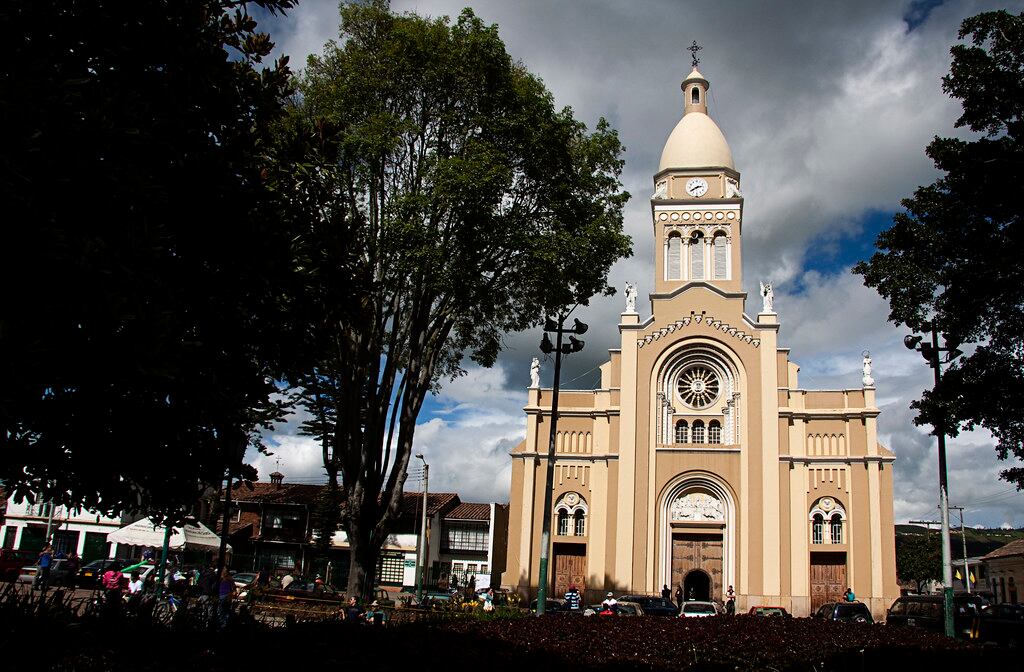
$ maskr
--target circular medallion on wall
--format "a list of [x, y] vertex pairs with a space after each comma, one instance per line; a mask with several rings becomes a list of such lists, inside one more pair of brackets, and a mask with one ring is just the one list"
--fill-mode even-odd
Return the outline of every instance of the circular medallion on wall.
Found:
[[819, 500], [819, 508], [824, 511], [828, 512], [835, 508], [835, 503], [833, 499], [828, 497], [824, 497]]
[[564, 497], [564, 501], [567, 505], [571, 506], [575, 506], [579, 501], [579, 495], [573, 492], [569, 492]]
[[717, 373], [709, 367], [701, 364], [697, 364], [686, 369], [678, 379], [677, 388], [680, 399], [689, 407], [695, 409], [704, 409], [709, 407], [718, 399], [721, 385]]

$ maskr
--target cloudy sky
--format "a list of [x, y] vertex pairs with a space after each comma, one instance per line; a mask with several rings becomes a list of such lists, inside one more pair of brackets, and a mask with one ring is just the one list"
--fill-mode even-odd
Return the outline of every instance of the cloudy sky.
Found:
[[[466, 4], [487, 22], [496, 23], [510, 53], [545, 81], [559, 105], [568, 105], [591, 126], [603, 116], [618, 130], [626, 148], [623, 181], [633, 197], [626, 209], [626, 230], [634, 239], [634, 256], [612, 268], [611, 283], [638, 282], [641, 298], [653, 287], [653, 249], [648, 200], [663, 143], [683, 112], [679, 83], [689, 70], [688, 46], [694, 39], [703, 45], [701, 71], [711, 82], [710, 111], [730, 143], [745, 194], [744, 279], [756, 313], [758, 279], [773, 280], [781, 328], [779, 342], [801, 366], [801, 387], [858, 387], [861, 351], [870, 349], [875, 363], [881, 441], [897, 453], [895, 499], [897, 521], [937, 518], [937, 464], [933, 438], [913, 425], [909, 402], [930, 384], [931, 372], [919, 355], [902, 348], [903, 331], [886, 322], [887, 304], [849, 272], [853, 263], [870, 255], [877, 232], [887, 226], [901, 199], [938, 176], [923, 150], [935, 134], [951, 135], [959, 109], [939, 88], [961, 19], [998, 6], [1020, 13], [1022, 3], [861, 0], [857, 2], [698, 2], [687, 0], [500, 0], [488, 1], [394, 0], [393, 8], [432, 16], [457, 15]], [[537, 352], [539, 332], [508, 335], [506, 351], [492, 370], [474, 368], [427, 402], [416, 433], [416, 445], [431, 465], [430, 490], [457, 491], [464, 501], [508, 501], [510, 449], [524, 437], [529, 361]], [[997, 476], [1001, 468], [988, 435], [977, 431], [949, 443], [950, 503], [965, 505], [967, 525], [1024, 527], [1024, 497]], [[286, 16], [261, 22], [296, 69], [338, 34], [338, 5], [330, 0], [307, 0]], [[597, 367], [619, 338], [615, 326], [623, 304], [621, 295], [593, 302], [578, 315], [591, 326], [585, 351], [564, 363], [563, 387], [581, 389], [597, 385]], [[322, 481], [318, 449], [289, 424], [270, 437], [276, 447], [274, 457], [253, 456], [262, 475], [279, 466], [288, 481]], [[550, 363], [545, 362], [545, 384], [550, 384]]]

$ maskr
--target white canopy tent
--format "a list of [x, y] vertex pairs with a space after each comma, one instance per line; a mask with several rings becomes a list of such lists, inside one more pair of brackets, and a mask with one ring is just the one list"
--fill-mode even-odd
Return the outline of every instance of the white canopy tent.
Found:
[[[185, 526], [172, 526], [168, 549], [176, 551], [186, 550], [197, 551], [215, 551], [219, 549], [220, 539], [216, 534], [200, 522], [196, 521]], [[109, 534], [106, 541], [135, 546], [147, 546], [159, 549], [163, 546], [167, 526], [155, 524], [150, 518], [144, 518]], [[229, 544], [226, 551], [232, 551]]]

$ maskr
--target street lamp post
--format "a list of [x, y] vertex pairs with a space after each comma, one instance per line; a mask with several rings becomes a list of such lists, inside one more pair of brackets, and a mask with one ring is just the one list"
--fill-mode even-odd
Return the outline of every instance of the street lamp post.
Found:
[[[550, 318], [546, 320], [543, 337], [540, 349], [545, 354], [555, 353], [555, 362], [551, 412], [551, 421], [546, 470], [546, 477], [542, 532], [539, 567], [539, 581], [536, 614], [541, 617], [545, 612], [548, 575], [548, 564], [550, 547], [554, 469], [560, 377], [561, 356], [582, 350], [586, 342], [575, 339], [575, 335], [581, 335], [587, 331], [589, 326], [574, 318], [574, 327], [564, 328], [565, 316], [560, 315], [557, 322]], [[556, 333], [556, 342], [553, 346], [547, 333]], [[563, 344], [562, 340], [563, 334], [572, 334], [568, 337], [569, 343]]]
[[[932, 430], [937, 438], [939, 468], [942, 560], [943, 566], [943, 594], [945, 635], [954, 638], [952, 568], [951, 559], [946, 451], [945, 440], [945, 428], [941, 420], [936, 420]], [[945, 346], [940, 348], [938, 342], [938, 333], [934, 320], [931, 324], [931, 340], [922, 342], [924, 337], [917, 335], [909, 335], [904, 338], [904, 344], [909, 349], [918, 350], [927, 361], [934, 372], [934, 390], [938, 390], [941, 380], [941, 364], [950, 362], [961, 354], [954, 344], [950, 344], [948, 336], [944, 335]], [[942, 352], [947, 352], [947, 358], [942, 358]]]
[[416, 594], [417, 604], [422, 604], [425, 564], [426, 560], [425, 556], [426, 552], [426, 532], [427, 510], [429, 465], [425, 461], [423, 454], [417, 454], [414, 456], [423, 462], [423, 500], [422, 504], [420, 536], [418, 541], [417, 556], [417, 587]]

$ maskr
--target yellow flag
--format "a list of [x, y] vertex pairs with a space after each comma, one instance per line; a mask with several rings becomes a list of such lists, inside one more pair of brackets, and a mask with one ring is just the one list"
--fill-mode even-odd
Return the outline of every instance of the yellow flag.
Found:
[[970, 575], [970, 580], [972, 583], [976, 583], [975, 574], [974, 576], [973, 572], [970, 572], [969, 577]]
[[961, 574], [958, 569], [957, 569], [955, 573], [955, 577], [957, 580], [961, 580], [962, 578]]

